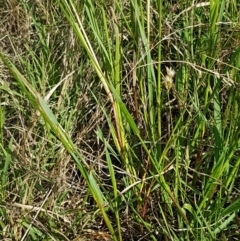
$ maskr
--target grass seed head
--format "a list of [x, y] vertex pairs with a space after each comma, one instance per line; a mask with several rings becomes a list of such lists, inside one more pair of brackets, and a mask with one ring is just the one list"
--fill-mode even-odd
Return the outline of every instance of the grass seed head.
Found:
[[166, 89], [169, 90], [172, 88], [173, 84], [173, 78], [175, 75], [175, 71], [170, 67], [171, 68], [166, 67], [166, 76], [163, 76], [163, 81], [165, 82], [163, 82], [165, 86]]
[[173, 79], [169, 76], [167, 75], [163, 77], [164, 83], [166, 89], [169, 90], [171, 89], [173, 84]]
[[175, 70], [170, 67], [171, 68], [166, 67], [167, 76], [171, 77], [172, 79], [175, 75]]

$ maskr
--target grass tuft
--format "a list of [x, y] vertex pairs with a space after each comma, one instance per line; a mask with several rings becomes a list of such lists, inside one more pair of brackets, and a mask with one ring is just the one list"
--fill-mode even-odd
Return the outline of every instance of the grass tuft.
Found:
[[240, 23], [239, 14], [240, 4], [235, 0], [197, 3], [188, 1], [180, 2], [147, 1], [127, 0], [96, 1], [50, 0], [29, 1], [15, 0], [0, 3], [0, 19], [2, 24], [0, 28], [0, 124], [0, 237], [4, 240], [73, 240], [77, 241], [96, 240], [116, 241], [133, 240], [175, 240], [239, 240], [239, 183], [239, 147], [240, 119], [239, 98], [240, 48], [239, 35]]

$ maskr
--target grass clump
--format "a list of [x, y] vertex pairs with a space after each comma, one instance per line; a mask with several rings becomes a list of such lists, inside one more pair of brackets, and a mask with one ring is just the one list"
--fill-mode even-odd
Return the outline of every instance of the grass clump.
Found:
[[0, 3], [2, 25], [0, 31], [1, 35], [0, 118], [0, 170], [1, 174], [0, 189], [1, 200], [0, 211], [0, 235], [3, 240], [124, 240], [239, 240], [239, 235], [239, 132], [240, 120], [238, 98], [240, 61], [238, 4], [236, 0], [195, 3], [189, 1], [166, 3], [162, 1], [68, 1], [64, 0], [50, 1], [16, 1]]

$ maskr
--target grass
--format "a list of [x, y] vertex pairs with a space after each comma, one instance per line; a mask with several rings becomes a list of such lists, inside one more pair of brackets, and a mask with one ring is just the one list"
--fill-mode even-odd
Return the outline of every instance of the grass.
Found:
[[239, 40], [240, 20], [238, 14], [240, 6], [236, 0], [195, 3], [190, 1], [169, 3], [161, 1], [116, 1], [75, 1], [71, 0], [25, 1], [17, 0], [0, 3], [1, 21], [0, 36], [1, 40], [0, 57], [0, 170], [1, 174], [0, 187], [0, 240], [113, 240], [117, 241], [132, 240], [204, 240], [239, 240], [240, 231], [239, 210], [240, 197], [239, 192], [239, 132], [240, 121], [239, 98], [240, 44]]

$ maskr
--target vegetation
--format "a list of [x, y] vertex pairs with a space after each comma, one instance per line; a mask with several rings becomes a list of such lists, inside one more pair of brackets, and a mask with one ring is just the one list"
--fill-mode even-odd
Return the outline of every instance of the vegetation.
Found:
[[204, 2], [184, 0], [180, 1], [100, 0], [41, 0], [37, 1], [8, 0], [0, 2], [1, 23], [0, 32], [0, 174], [0, 240], [106, 240], [123, 241], [127, 240], [180, 241], [240, 240], [240, 191], [239, 165], [240, 161], [240, 91], [240, 4], [237, 0]]

